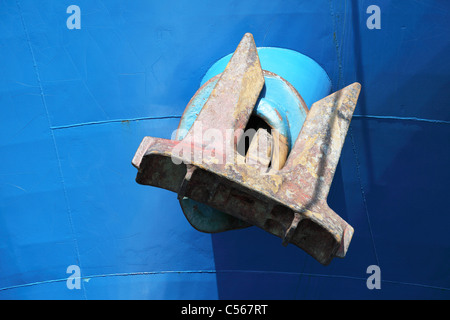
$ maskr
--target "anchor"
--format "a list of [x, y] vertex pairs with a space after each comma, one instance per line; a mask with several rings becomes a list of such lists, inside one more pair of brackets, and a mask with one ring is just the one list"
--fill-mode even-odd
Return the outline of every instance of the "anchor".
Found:
[[[294, 86], [276, 73], [262, 69], [257, 49], [252, 34], [246, 33], [223, 71], [212, 77], [202, 85], [187, 106], [174, 140], [151, 137], [144, 137], [132, 161], [133, 166], [138, 169], [136, 183], [167, 189], [177, 193], [183, 211], [190, 224], [199, 231], [212, 233], [252, 226], [257, 226], [282, 239], [283, 246], [291, 243], [304, 250], [323, 265], [329, 264], [334, 257], [345, 257], [354, 232], [353, 228], [327, 205], [327, 198], [347, 132], [357, 101], [361, 87], [359, 83], [354, 83], [313, 103], [309, 109]], [[276, 100], [284, 96], [282, 103]]]

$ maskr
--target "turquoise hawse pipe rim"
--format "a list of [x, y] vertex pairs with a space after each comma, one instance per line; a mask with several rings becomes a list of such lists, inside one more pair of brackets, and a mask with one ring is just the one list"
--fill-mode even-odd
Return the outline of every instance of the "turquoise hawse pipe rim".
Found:
[[[292, 147], [306, 118], [307, 111], [313, 103], [327, 96], [331, 89], [331, 81], [324, 69], [316, 62], [309, 57], [293, 50], [271, 47], [257, 48], [261, 66], [264, 71], [265, 85], [255, 106], [253, 114], [261, 118], [271, 127], [276, 129], [287, 138], [289, 152]], [[214, 233], [249, 226], [246, 223], [211, 207], [185, 197], [180, 200], [180, 204], [186, 217], [193, 227], [200, 231]], [[193, 124], [219, 79], [218, 75], [224, 71], [233, 54], [229, 54], [212, 65], [201, 80], [200, 88], [187, 107], [181, 119], [177, 132], [176, 140], [183, 139]], [[275, 115], [281, 115], [281, 119]]]

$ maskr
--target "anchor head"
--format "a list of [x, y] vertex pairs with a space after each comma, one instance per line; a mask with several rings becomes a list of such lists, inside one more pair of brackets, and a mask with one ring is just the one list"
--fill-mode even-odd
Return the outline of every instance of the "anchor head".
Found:
[[[184, 213], [189, 221], [196, 229], [206, 232], [218, 232], [255, 225], [283, 239], [283, 245], [291, 243], [303, 249], [321, 263], [326, 265], [335, 257], [345, 257], [354, 229], [329, 207], [326, 201], [345, 138], [357, 101], [361, 84], [354, 83], [316, 102], [309, 108], [294, 86], [277, 74], [262, 69], [257, 49], [252, 34], [246, 33], [223, 71], [204, 83], [191, 100], [180, 122], [180, 127], [186, 127], [186, 122], [192, 122], [188, 129], [178, 131], [175, 141], [145, 136], [131, 163], [139, 170], [135, 181], [141, 184], [163, 188], [176, 192]], [[286, 104], [281, 104], [272, 97], [291, 96], [292, 112], [286, 112]], [[297, 131], [291, 130], [291, 122], [303, 122]], [[248, 144], [244, 142], [249, 129], [255, 130]], [[272, 81], [277, 82], [278, 86], [269, 85]]]

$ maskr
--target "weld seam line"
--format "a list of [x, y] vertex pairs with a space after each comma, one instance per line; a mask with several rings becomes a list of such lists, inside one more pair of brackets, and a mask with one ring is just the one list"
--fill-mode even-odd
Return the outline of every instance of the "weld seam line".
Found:
[[[58, 166], [61, 182], [63, 189], [66, 206], [67, 208], [68, 218], [72, 234], [73, 240], [74, 245], [77, 257], [79, 266], [81, 267], [80, 255], [79, 251], [78, 242], [75, 235], [72, 217], [71, 210], [69, 203], [67, 191], [63, 174], [61, 162], [55, 136], [51, 129], [50, 132], [52, 138], [55, 155], [57, 159]], [[40, 91], [41, 100], [45, 110], [48, 123], [51, 128], [51, 123], [50, 116], [45, 98], [44, 92], [33, 48], [32, 48], [30, 36], [24, 20], [23, 13], [20, 5], [19, 0], [15, 1], [19, 11], [24, 32], [26, 36], [27, 43], [31, 56], [33, 62], [33, 66], [36, 76], [38, 84]], [[87, 301], [86, 292], [83, 284], [83, 291], [84, 297]]]
[[[183, 270], [179, 271], [173, 270], [167, 271], [159, 271], [137, 272], [123, 273], [103, 274], [78, 277], [71, 277], [71, 282], [73, 279], [88, 280], [98, 278], [120, 277], [125, 276], [141, 276], [165, 274], [211, 274], [240, 273], [269, 274], [292, 275], [300, 275], [314, 277], [349, 279], [363, 281], [367, 281], [366, 278], [342, 275], [319, 274], [311, 273], [295, 272], [273, 271], [247, 270]], [[66, 282], [69, 278], [63, 278], [23, 284], [0, 288], [0, 291], [3, 291], [18, 288], [43, 284], [62, 282]], [[450, 291], [450, 288], [414, 283], [381, 279], [381, 282], [422, 287], [441, 290]]]
[[104, 120], [88, 122], [71, 124], [58, 126], [54, 126], [50, 127], [52, 129], [50, 130], [55, 130], [71, 128], [83, 126], [93, 125], [97, 125], [110, 123], [125, 122], [131, 122], [145, 120], [150, 120], [171, 119], [179, 119], [182, 117], [179, 115], [169, 115], [167, 116], [158, 116], [144, 117], [125, 119], [120, 119]]
[[[50, 127], [51, 130], [55, 130], [71, 128], [90, 125], [95, 125], [111, 123], [124, 122], [129, 122], [145, 120], [175, 119], [179, 119], [183, 116], [179, 115], [170, 115], [166, 116], [155, 116], [143, 117], [124, 119], [120, 119], [104, 120], [88, 122], [71, 124], [58, 126], [54, 126]], [[355, 119], [371, 119], [388, 120], [411, 121], [415, 121], [432, 123], [445, 124], [450, 124], [450, 121], [442, 120], [421, 118], [411, 117], [387, 116], [367, 115], [362, 115], [354, 114], [353, 117]]]
[[450, 124], [450, 121], [444, 120], [431, 119], [412, 117], [408, 117], [388, 116], [366, 115], [353, 115], [353, 118], [362, 118], [386, 120], [391, 120], [410, 121], [429, 122], [429, 123]]
[[362, 195], [363, 204], [367, 218], [370, 233], [372, 242], [373, 248], [378, 266], [380, 266], [379, 260], [377, 252], [373, 234], [370, 218], [367, 203], [364, 189], [361, 176], [360, 170], [360, 166], [358, 154], [356, 147], [356, 145], [354, 139], [351, 125], [350, 124], [349, 129], [349, 130], [352, 146], [353, 151], [356, 164], [356, 168], [358, 181], [360, 186], [361, 195]]

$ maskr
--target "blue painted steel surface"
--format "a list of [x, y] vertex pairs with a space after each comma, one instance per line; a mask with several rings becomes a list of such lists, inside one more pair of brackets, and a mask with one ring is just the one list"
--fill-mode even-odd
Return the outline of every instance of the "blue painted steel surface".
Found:
[[[279, 1], [204, 2], [200, 1], [53, 1], [12, 0], [0, 2], [0, 109], [0, 298], [67, 298], [82, 299], [105, 298], [282, 298], [295, 299], [328, 298], [450, 298], [450, 253], [448, 191], [450, 151], [447, 145], [450, 138], [450, 65], [449, 4], [441, 1]], [[186, 105], [208, 69], [217, 59], [233, 51], [245, 32], [253, 33], [257, 45], [292, 49], [314, 58], [330, 76], [333, 91], [355, 81], [362, 83], [362, 91], [329, 196], [330, 206], [356, 229], [346, 258], [324, 267], [294, 246], [282, 247], [278, 238], [254, 227], [212, 235], [197, 232], [184, 218], [175, 195], [169, 191], [137, 185], [134, 181], [135, 170], [129, 163], [143, 136], [147, 135], [170, 138]], [[79, 290], [66, 289], [67, 266], [80, 265], [83, 280]], [[81, 30], [68, 30], [66, 8], [73, 3], [81, 7]], [[366, 268], [373, 263], [381, 267], [381, 290], [368, 290]], [[381, 30], [366, 28], [367, 6], [377, 4], [381, 10]]]

